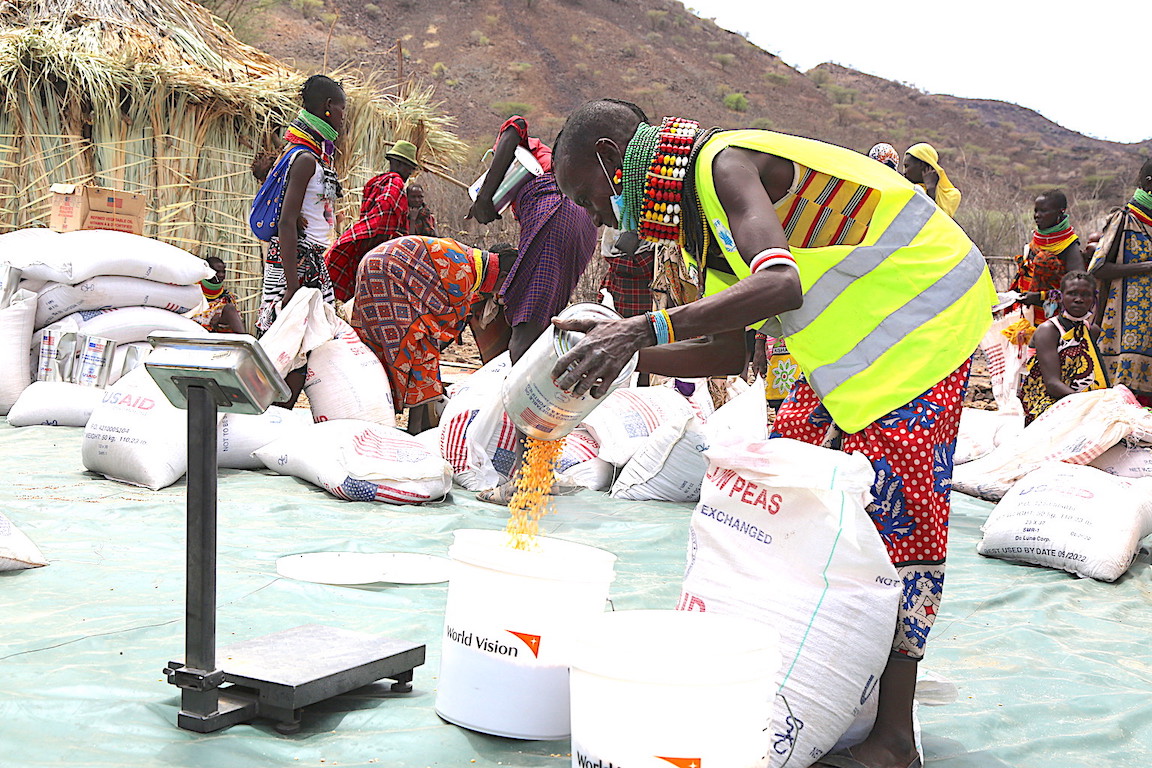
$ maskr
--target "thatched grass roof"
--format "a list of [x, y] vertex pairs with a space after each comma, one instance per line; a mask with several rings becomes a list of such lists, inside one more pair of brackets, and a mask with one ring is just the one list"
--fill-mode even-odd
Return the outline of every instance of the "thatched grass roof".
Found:
[[[258, 291], [259, 251], [246, 226], [247, 209], [256, 188], [248, 167], [253, 155], [278, 148], [282, 131], [299, 109], [299, 88], [305, 76], [237, 39], [202, 6], [187, 0], [0, 0], [0, 159], [0, 231], [46, 222], [49, 184], [56, 182], [97, 183], [146, 194], [150, 201], [149, 234], [205, 255], [216, 252], [241, 271], [248, 295]], [[438, 112], [430, 89], [399, 94], [397, 89], [353, 72], [331, 73], [343, 81], [350, 101], [336, 167], [351, 194], [343, 200], [343, 212], [356, 211], [356, 196], [366, 179], [386, 166], [383, 155], [393, 141], [404, 138], [418, 144], [422, 161], [437, 167], [461, 159], [466, 146], [451, 133], [451, 121]]]

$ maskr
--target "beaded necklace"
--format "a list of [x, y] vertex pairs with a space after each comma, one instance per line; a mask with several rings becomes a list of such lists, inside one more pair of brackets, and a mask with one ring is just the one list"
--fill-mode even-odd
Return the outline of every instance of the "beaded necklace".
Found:
[[659, 129], [642, 121], [637, 128], [626, 149], [622, 164], [622, 193], [624, 206], [621, 230], [634, 230], [638, 227], [637, 215], [642, 209], [644, 196], [645, 176], [659, 139]]
[[689, 157], [700, 125], [694, 121], [666, 116], [658, 129], [645, 123], [640, 125], [626, 149], [623, 167], [624, 203], [628, 227], [635, 226], [641, 238], [650, 241], [679, 241], [682, 216], [682, 197], [685, 180], [689, 170]]

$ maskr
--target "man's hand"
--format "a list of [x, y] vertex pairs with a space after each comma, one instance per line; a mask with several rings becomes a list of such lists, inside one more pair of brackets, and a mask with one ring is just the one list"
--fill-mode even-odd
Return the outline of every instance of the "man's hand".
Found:
[[474, 202], [470, 208], [465, 220], [473, 219], [480, 223], [485, 225], [502, 218], [496, 211], [492, 199], [481, 195]]
[[1043, 306], [1043, 302], [1040, 292], [1033, 291], [1025, 293], [1021, 296], [1020, 303], [1027, 305], [1040, 307]]
[[754, 350], [750, 366], [754, 377], [766, 377], [768, 365], [768, 356], [766, 348], [766, 338], [756, 333], [754, 341]]
[[558, 361], [551, 372], [557, 386], [578, 396], [588, 393], [597, 398], [605, 396], [629, 360], [637, 351], [651, 342], [651, 330], [646, 316], [610, 321], [602, 321], [587, 319], [553, 320], [553, 325], [562, 330], [575, 331], [587, 334], [584, 339]]

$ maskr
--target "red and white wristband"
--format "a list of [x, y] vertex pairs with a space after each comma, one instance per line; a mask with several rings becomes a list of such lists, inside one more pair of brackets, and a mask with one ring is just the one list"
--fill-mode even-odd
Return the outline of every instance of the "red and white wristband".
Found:
[[751, 274], [778, 265], [788, 265], [795, 269], [798, 269], [795, 259], [787, 249], [781, 248], [768, 248], [757, 254], [752, 260], [750, 266]]

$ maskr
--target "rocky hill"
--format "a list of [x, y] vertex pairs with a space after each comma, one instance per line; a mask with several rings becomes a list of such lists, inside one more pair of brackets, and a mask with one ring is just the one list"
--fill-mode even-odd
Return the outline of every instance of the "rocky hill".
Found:
[[[960, 220], [991, 257], [1007, 255], [1027, 234], [1031, 199], [1040, 190], [1058, 185], [1070, 193], [1080, 227], [1090, 230], [1101, 213], [1127, 195], [1140, 162], [1152, 151], [1152, 141], [1130, 146], [1098, 140], [1060, 127], [1031, 110], [1011, 104], [928, 94], [907, 85], [827, 64], [802, 73], [741, 37], [695, 15], [672, 0], [349, 0], [205, 0], [234, 25], [241, 36], [301, 70], [320, 71], [348, 64], [381, 71], [393, 79], [433, 84], [446, 112], [456, 118], [459, 134], [474, 144], [477, 159], [506, 115], [524, 113], [542, 138], [554, 136], [568, 111], [589, 98], [609, 96], [635, 101], [654, 118], [674, 113], [724, 127], [762, 127], [818, 138], [865, 152], [876, 141], [887, 141], [900, 149], [922, 140], [936, 145], [952, 178], [965, 193]], [[461, 168], [459, 177], [471, 179], [475, 168]]]

